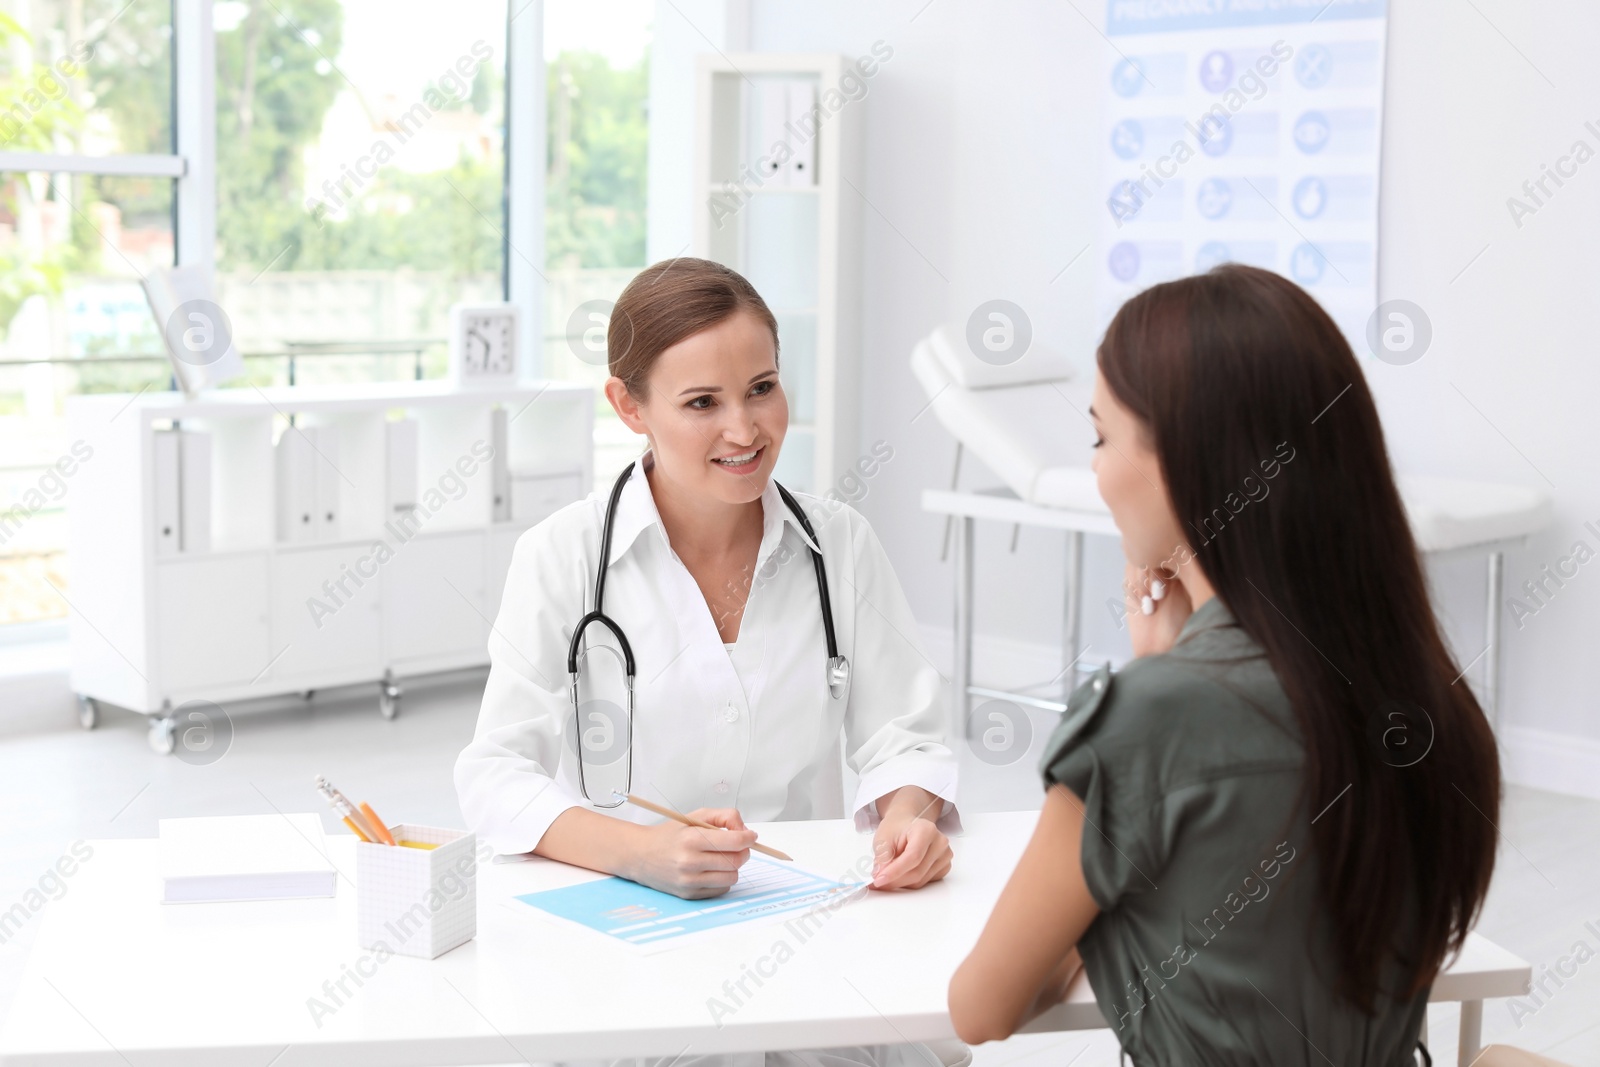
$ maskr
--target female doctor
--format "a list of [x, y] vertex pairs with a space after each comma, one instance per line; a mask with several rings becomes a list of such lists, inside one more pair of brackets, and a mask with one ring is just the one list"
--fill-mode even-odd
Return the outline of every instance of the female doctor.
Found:
[[[467, 823], [500, 853], [530, 853], [623, 877], [688, 899], [720, 895], [734, 883], [757, 835], [744, 821], [841, 818], [840, 749], [860, 780], [851, 809], [858, 830], [874, 832], [872, 885], [881, 889], [916, 889], [948, 873], [953, 855], [945, 833], [957, 830], [955, 757], [944, 742], [948, 692], [913, 640], [917, 625], [873, 530], [849, 505], [782, 489], [773, 477], [790, 417], [779, 375], [777, 323], [759, 293], [738, 273], [713, 262], [683, 257], [647, 268], [626, 287], [610, 316], [606, 397], [627, 427], [647, 438], [649, 450], [611, 486], [561, 510], [519, 538], [489, 645], [491, 668], [475, 736], [456, 762], [455, 779]], [[619, 800], [627, 791], [713, 824], [710, 831], [666, 821]]]

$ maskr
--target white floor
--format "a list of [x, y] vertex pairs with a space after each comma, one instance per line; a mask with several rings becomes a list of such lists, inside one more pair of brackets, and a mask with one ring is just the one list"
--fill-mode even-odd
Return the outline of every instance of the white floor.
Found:
[[[111, 712], [97, 731], [0, 737], [0, 813], [4, 813], [5, 848], [0, 850], [0, 914], [10, 909], [76, 838], [154, 836], [158, 817], [321, 808], [311, 783], [318, 773], [356, 789], [382, 811], [404, 811], [408, 820], [454, 825], [462, 823], [449, 773], [455, 756], [472, 734], [479, 678], [408, 689], [401, 717], [388, 723], [377, 715], [375, 692], [366, 690], [234, 715], [235, 736], [224, 758], [204, 767], [154, 755], [146, 746], [142, 718]], [[1600, 803], [1514, 787], [1499, 820], [1503, 849], [1480, 931], [1534, 964], [1535, 979], [1581, 941], [1600, 951], [1600, 937], [1584, 928], [1587, 921], [1600, 930]], [[1517, 1020], [1506, 1000], [1485, 1005], [1485, 1039], [1518, 1045], [1579, 1067], [1600, 1066], [1600, 961], [1590, 961], [1558, 987], [1552, 978], [1543, 1005]], [[1117, 1046], [1108, 1030], [1085, 1035], [1024, 1037], [977, 1049], [977, 1067], [1109, 1067], [1118, 1063]], [[964, 767], [963, 802], [971, 810], [1004, 810], [1038, 806], [1032, 752], [1009, 767]], [[36, 915], [0, 948], [0, 1017], [7, 1013], [41, 917]], [[1431, 1047], [1440, 1066], [1455, 1063], [1457, 1011], [1443, 1006], [1431, 1012]]]

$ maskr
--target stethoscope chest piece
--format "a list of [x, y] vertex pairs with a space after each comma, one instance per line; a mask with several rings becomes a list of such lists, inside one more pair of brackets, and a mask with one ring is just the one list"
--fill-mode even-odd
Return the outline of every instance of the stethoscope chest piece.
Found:
[[851, 667], [848, 660], [843, 655], [835, 655], [829, 658], [827, 666], [827, 683], [830, 694], [833, 699], [841, 699], [848, 688], [850, 677]]
[[[579, 784], [584, 797], [597, 807], [610, 808], [620, 805], [631, 790], [632, 766], [632, 739], [635, 714], [635, 692], [631, 650], [626, 648], [626, 639], [609, 619], [602, 617], [598, 620], [612, 627], [614, 634], [623, 642], [626, 653], [602, 644], [586, 647], [576, 653], [575, 666], [580, 668], [587, 657], [596, 652], [604, 652], [615, 658], [622, 676], [626, 707], [618, 710], [603, 700], [580, 703], [579, 680], [579, 670], [569, 671], [569, 692], [573, 715], [573, 740], [576, 750]], [[612, 790], [613, 799], [609, 803], [593, 800], [589, 795], [585, 779], [585, 750], [590, 744], [589, 728], [593, 724], [598, 731], [596, 747], [606, 752], [620, 743], [626, 756], [626, 775], [623, 790]], [[598, 717], [598, 724], [584, 723], [584, 713], [587, 708], [591, 719]]]

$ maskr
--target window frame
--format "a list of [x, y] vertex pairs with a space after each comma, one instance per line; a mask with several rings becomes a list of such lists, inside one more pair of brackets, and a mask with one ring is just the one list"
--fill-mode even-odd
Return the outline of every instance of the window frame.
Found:
[[[0, 151], [0, 172], [23, 172], [121, 177], [151, 177], [174, 179], [173, 202], [174, 252], [176, 263], [204, 262], [198, 259], [185, 260], [179, 230], [186, 227], [197, 239], [204, 218], [195, 213], [207, 207], [196, 195], [195, 182], [215, 174], [214, 133], [202, 143], [195, 141], [193, 124], [205, 110], [214, 119], [214, 70], [210, 71], [209, 85], [202, 85], [195, 63], [214, 56], [211, 13], [213, 0], [171, 0], [173, 105], [172, 114], [173, 151], [165, 154], [121, 153], [107, 155], [69, 154], [24, 151]], [[184, 32], [181, 18], [193, 17], [200, 33]], [[211, 235], [214, 239], [215, 191], [213, 179], [210, 201]], [[184, 204], [190, 202], [187, 215]]]
[[544, 1], [534, 0], [507, 0], [506, 115], [504, 292], [506, 300], [518, 306], [523, 327], [519, 339], [519, 364], [524, 380], [538, 379], [542, 371], [543, 301], [546, 278], [542, 270], [545, 254], [546, 80], [544, 53]]

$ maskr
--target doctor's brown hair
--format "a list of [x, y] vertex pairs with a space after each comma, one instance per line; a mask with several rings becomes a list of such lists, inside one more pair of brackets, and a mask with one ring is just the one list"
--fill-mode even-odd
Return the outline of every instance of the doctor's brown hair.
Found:
[[662, 351], [722, 322], [740, 311], [752, 313], [767, 326], [773, 336], [775, 363], [778, 349], [778, 331], [775, 318], [762, 297], [742, 275], [719, 263], [690, 256], [660, 262], [640, 272], [623, 290], [611, 313], [607, 331], [608, 368], [612, 375], [622, 380], [631, 396], [643, 400], [648, 394], [648, 377]]
[[[1198, 535], [1191, 546], [1203, 572], [1244, 631], [1261, 646], [1293, 706], [1305, 751], [1301, 805], [1309, 813], [1321, 904], [1332, 920], [1338, 968], [1335, 991], [1370, 1014], [1377, 994], [1412, 996], [1430, 984], [1448, 956], [1458, 950], [1481, 907], [1494, 866], [1501, 777], [1493, 732], [1443, 639], [1430, 603], [1419, 555], [1391, 469], [1380, 420], [1361, 367], [1335, 323], [1307, 293], [1279, 274], [1229, 263], [1207, 273], [1154, 286], [1124, 303], [1106, 332], [1096, 362], [1112, 394], [1141, 420], [1164, 472], [1175, 514]], [[1206, 522], [1235, 490], [1239, 471], [1251, 471], [1283, 442], [1293, 448], [1294, 464], [1275, 485], [1270, 500], [1224, 516], [1227, 525], [1208, 536]]]

